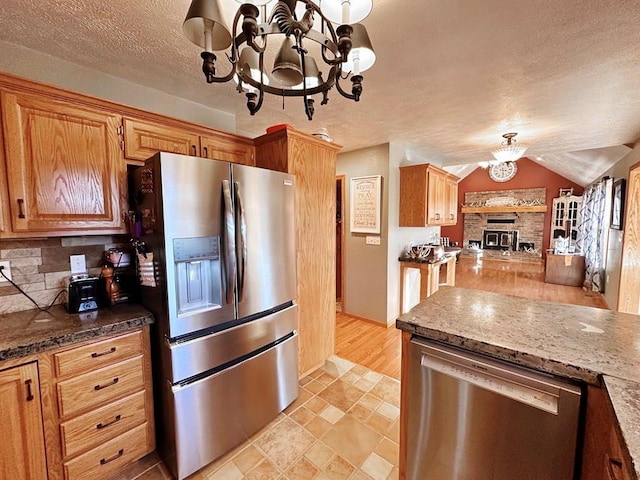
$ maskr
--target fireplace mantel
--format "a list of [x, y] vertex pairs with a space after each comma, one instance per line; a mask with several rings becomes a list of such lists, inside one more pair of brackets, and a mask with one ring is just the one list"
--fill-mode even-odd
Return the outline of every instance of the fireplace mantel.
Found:
[[501, 206], [479, 207], [461, 207], [461, 213], [476, 213], [480, 214], [487, 213], [543, 213], [547, 212], [547, 205], [537, 205], [535, 206]]

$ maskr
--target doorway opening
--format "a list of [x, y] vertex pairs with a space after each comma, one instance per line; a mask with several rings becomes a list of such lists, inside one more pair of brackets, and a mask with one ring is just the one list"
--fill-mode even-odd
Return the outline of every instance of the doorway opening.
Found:
[[344, 277], [344, 226], [343, 228], [344, 212], [345, 184], [345, 175], [336, 176], [336, 217], [335, 221], [336, 237], [336, 311], [341, 312], [343, 309], [344, 295], [343, 297]]

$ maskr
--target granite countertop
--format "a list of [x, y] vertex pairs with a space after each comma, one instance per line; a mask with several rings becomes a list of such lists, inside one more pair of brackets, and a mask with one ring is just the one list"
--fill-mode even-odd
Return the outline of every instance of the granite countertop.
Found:
[[122, 332], [152, 323], [153, 319], [151, 313], [139, 305], [124, 303], [114, 306], [80, 314], [69, 314], [63, 306], [55, 306], [46, 312], [31, 310], [0, 315], [0, 361], [36, 354], [48, 350], [106, 335]]
[[397, 319], [397, 328], [431, 339], [548, 373], [605, 387], [609, 395], [635, 470], [636, 476], [640, 476], [640, 317], [597, 308], [531, 300], [525, 298], [454, 287], [442, 287], [440, 290]]

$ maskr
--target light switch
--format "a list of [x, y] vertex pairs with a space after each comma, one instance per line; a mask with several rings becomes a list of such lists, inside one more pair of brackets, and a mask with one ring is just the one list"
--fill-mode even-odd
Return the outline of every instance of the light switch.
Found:
[[379, 236], [366, 236], [366, 244], [369, 245], [380, 245], [380, 241], [381, 241]]

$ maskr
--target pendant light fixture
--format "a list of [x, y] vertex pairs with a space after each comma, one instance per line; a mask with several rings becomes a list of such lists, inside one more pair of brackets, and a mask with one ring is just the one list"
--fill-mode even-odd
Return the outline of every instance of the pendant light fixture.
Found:
[[[223, 8], [232, 0], [193, 0], [183, 24], [183, 32], [190, 41], [202, 48], [203, 70], [207, 83], [220, 83], [235, 79], [238, 91], [246, 94], [248, 110], [252, 116], [261, 108], [265, 93], [281, 97], [302, 97], [307, 118], [311, 120], [313, 115], [314, 95], [322, 95], [322, 106], [329, 101], [328, 94], [333, 87], [344, 97], [359, 102], [362, 91], [363, 72], [372, 67], [376, 58], [368, 33], [360, 22], [366, 18], [372, 9], [372, 0], [257, 0], [235, 1], [240, 4], [232, 19]], [[231, 66], [229, 74], [218, 76], [216, 70], [218, 57], [215, 52], [221, 52]], [[340, 83], [348, 80], [352, 83], [350, 91]], [[271, 38], [280, 48], [267, 48]], [[248, 48], [253, 54], [246, 53]]]
[[500, 147], [491, 152], [496, 160], [496, 163], [501, 163], [519, 160], [528, 148], [528, 146], [516, 143], [516, 138], [517, 133], [506, 133], [502, 135], [505, 140], [502, 143]]

